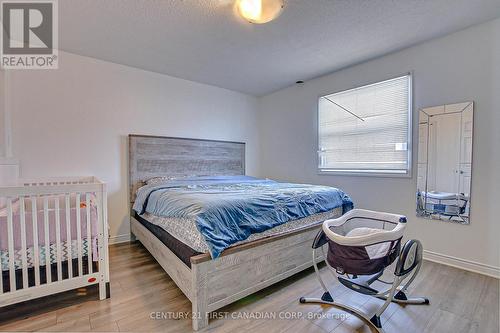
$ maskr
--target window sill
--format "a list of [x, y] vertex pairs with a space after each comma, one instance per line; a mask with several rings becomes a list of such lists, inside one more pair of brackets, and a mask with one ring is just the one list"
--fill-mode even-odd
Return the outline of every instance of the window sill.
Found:
[[411, 170], [404, 172], [392, 172], [388, 171], [386, 172], [378, 170], [370, 171], [366, 171], [344, 170], [332, 170], [318, 169], [318, 175], [342, 176], [368, 177], [383, 178], [412, 178]]

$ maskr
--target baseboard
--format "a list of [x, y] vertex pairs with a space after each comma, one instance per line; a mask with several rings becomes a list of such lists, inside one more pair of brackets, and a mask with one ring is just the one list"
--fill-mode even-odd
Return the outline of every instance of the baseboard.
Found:
[[109, 244], [115, 244], [129, 242], [130, 240], [130, 234], [122, 234], [124, 235], [111, 236], [108, 241]]
[[450, 256], [433, 252], [432, 251], [424, 250], [423, 256], [425, 260], [427, 260], [438, 263], [450, 266], [469, 271], [481, 274], [500, 279], [500, 267], [493, 266], [475, 262]]

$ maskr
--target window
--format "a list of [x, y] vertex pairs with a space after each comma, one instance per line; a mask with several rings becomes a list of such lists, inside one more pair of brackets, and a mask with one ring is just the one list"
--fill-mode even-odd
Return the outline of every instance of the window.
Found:
[[400, 77], [320, 97], [318, 109], [319, 135], [318, 163], [320, 172], [335, 172], [359, 174], [373, 174], [410, 175], [411, 148], [410, 144], [411, 126], [411, 74]]

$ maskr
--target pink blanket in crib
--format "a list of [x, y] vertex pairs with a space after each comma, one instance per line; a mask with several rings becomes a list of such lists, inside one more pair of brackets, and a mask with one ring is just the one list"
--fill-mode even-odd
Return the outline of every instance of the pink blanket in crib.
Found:
[[[47, 197], [49, 203], [48, 207], [49, 243], [56, 244], [56, 214], [59, 214], [60, 224], [60, 240], [62, 242], [67, 240], [66, 204], [64, 195]], [[87, 238], [87, 218], [86, 199], [83, 194], [77, 204], [76, 195], [71, 195], [69, 208], [70, 226], [70, 234], [71, 240], [77, 240], [77, 205], [80, 207], [80, 222], [81, 238]], [[36, 223], [38, 238], [38, 246], [45, 246], [45, 229], [44, 198], [39, 196], [36, 200]], [[17, 250], [21, 249], [21, 224], [20, 201], [16, 200], [12, 202], [13, 219], [14, 249]], [[25, 201], [26, 241], [28, 249], [33, 246], [33, 225], [32, 202], [28, 197]], [[4, 251], [8, 249], [8, 244], [7, 207], [0, 207], [0, 250]], [[98, 233], [97, 222], [97, 210], [95, 197], [90, 195], [90, 212], [91, 238], [95, 239]], [[55, 200], [59, 200], [59, 211], [55, 210]], [[92, 242], [94, 247], [96, 242]], [[92, 249], [96, 252], [96, 248]]]

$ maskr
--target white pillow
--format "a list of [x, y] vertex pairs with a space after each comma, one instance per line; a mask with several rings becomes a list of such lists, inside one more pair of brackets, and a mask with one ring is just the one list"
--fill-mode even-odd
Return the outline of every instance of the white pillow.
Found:
[[164, 182], [173, 180], [178, 179], [178, 177], [168, 176], [161, 176], [159, 177], [153, 177], [146, 180], [145, 182], [147, 185], [156, 184]]
[[[387, 255], [390, 248], [390, 242], [385, 242], [381, 243], [367, 246], [365, 248], [370, 259], [374, 259], [383, 257]], [[381, 231], [380, 229], [377, 229], [365, 227], [359, 227], [361, 228], [356, 228], [349, 231], [346, 235], [346, 237], [366, 236], [367, 235], [377, 233]]]
[[365, 227], [358, 227], [360, 228], [355, 228], [349, 231], [346, 235], [346, 237], [350, 237], [365, 236], [371, 234], [377, 233], [381, 231], [380, 229], [371, 228]]

